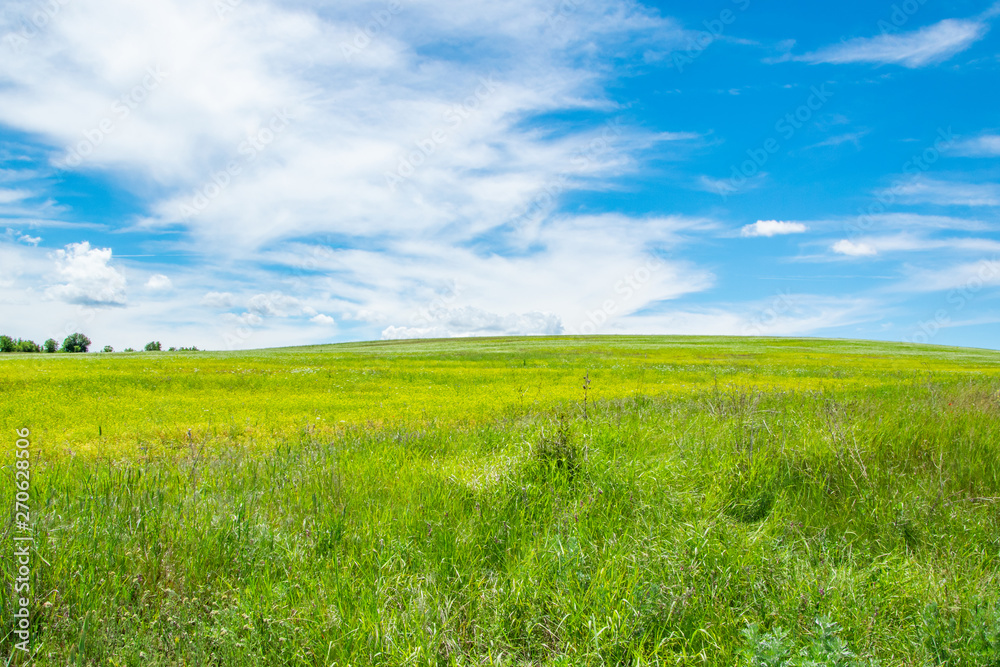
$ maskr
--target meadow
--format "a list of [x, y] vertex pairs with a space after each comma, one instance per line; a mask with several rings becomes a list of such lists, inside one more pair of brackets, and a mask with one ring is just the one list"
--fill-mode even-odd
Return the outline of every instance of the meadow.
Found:
[[971, 665], [1000, 667], [1000, 352], [840, 340], [673, 337], [561, 337], [380, 342], [250, 351], [3, 355], [0, 359], [1, 504], [9, 509], [0, 534], [0, 659], [25, 664], [10, 628], [14, 627], [15, 430], [30, 430], [30, 502], [35, 544], [31, 565], [32, 665]]

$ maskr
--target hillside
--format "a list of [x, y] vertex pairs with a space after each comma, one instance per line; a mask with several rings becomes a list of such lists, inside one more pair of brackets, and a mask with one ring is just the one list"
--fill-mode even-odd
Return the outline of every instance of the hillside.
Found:
[[[280, 664], [313, 665], [924, 664], [997, 665], [1000, 654], [1000, 352], [839, 340], [658, 337], [591, 337], [378, 342], [226, 353], [11, 355], [0, 358], [0, 420], [9, 439], [7, 470], [13, 470], [15, 429], [30, 430], [30, 505], [37, 550], [32, 557], [30, 610], [37, 664]], [[7, 474], [0, 501], [14, 507], [14, 477]], [[6, 550], [16, 529], [12, 515], [3, 529]], [[0, 656], [11, 654], [16, 638], [0, 638]], [[3, 580], [15, 581], [14, 564], [3, 560]], [[4, 602], [0, 622], [13, 626], [12, 607]]]

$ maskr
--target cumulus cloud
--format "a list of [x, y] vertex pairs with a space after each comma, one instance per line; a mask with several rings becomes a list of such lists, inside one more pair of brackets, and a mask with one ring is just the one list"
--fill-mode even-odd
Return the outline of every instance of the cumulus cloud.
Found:
[[741, 236], [746, 237], [771, 237], [777, 235], [797, 234], [806, 232], [808, 229], [806, 225], [798, 222], [788, 222], [773, 220], [760, 220], [752, 224], [745, 225], [741, 230]]
[[832, 250], [836, 253], [844, 255], [857, 257], [862, 256], [872, 256], [877, 254], [877, 249], [870, 244], [861, 242], [857, 243], [845, 239], [837, 242], [832, 246]]
[[145, 284], [145, 288], [150, 291], [159, 292], [169, 291], [173, 289], [172, 281], [166, 275], [160, 274], [154, 274], [149, 278]]
[[316, 324], [327, 326], [331, 326], [335, 324], [335, 319], [330, 316], [325, 314], [319, 313], [312, 317], [310, 321]]
[[54, 261], [57, 273], [64, 282], [50, 287], [46, 290], [47, 297], [71, 303], [98, 306], [121, 306], [126, 304], [126, 279], [124, 274], [110, 264], [112, 257], [112, 248], [91, 248], [89, 242], [68, 244], [64, 249], [55, 251], [51, 256]]
[[220, 292], [212, 291], [204, 295], [201, 300], [201, 305], [212, 308], [223, 309], [231, 308], [235, 303], [235, 299], [234, 295], [228, 292]]
[[15, 242], [22, 243], [33, 246], [37, 246], [42, 241], [42, 237], [33, 237], [27, 234], [25, 234], [15, 229], [7, 228], [5, 234], [8, 239]]

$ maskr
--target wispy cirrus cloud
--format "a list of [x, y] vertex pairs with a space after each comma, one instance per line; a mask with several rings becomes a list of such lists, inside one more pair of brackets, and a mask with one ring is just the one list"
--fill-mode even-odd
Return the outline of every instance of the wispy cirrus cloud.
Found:
[[845, 133], [833, 136], [815, 144], [805, 147], [805, 149], [811, 149], [825, 147], [834, 147], [839, 146], [845, 143], [851, 143], [857, 148], [861, 148], [861, 140], [872, 131], [868, 129], [864, 129], [855, 132]]
[[940, 269], [926, 269], [918, 268], [910, 271], [908, 279], [896, 287], [902, 291], [924, 292], [945, 291], [966, 288], [970, 286], [975, 286], [979, 289], [986, 286], [1000, 286], [1000, 261], [995, 258], [974, 262], [965, 262], [953, 265]]
[[8, 189], [0, 188], [0, 204], [8, 204], [26, 199], [32, 196], [32, 191], [21, 189]]
[[855, 63], [894, 64], [909, 68], [917, 68], [945, 61], [968, 48], [986, 35], [989, 30], [989, 23], [982, 19], [974, 20], [946, 19], [935, 24], [903, 34], [883, 34], [872, 37], [861, 37], [847, 40], [840, 44], [829, 46], [794, 59], [811, 63], [846, 64]]
[[688, 335], [732, 335], [771, 336], [810, 335], [860, 323], [878, 320], [882, 315], [884, 307], [872, 298], [848, 297], [833, 297], [825, 295], [789, 292], [783, 292], [771, 298], [758, 300], [748, 303], [725, 303], [701, 308], [669, 309], [661, 313], [638, 316], [629, 322], [629, 331], [647, 334], [655, 334], [667, 331]]
[[975, 183], [956, 181], [948, 181], [927, 177], [919, 176], [896, 185], [886, 192], [894, 195], [906, 203], [918, 203], [946, 206], [958, 206], [981, 207], [1000, 206], [1000, 184], [992, 183]]
[[974, 157], [996, 157], [1000, 156], [1000, 134], [983, 134], [976, 137], [962, 140], [956, 143], [951, 152], [959, 156]]
[[[510, 313], [570, 319], [664, 241], [665, 219], [647, 216], [602, 218], [598, 226], [584, 216], [553, 218], [562, 197], [575, 191], [604, 190], [638, 170], [664, 143], [683, 144], [703, 136], [689, 129], [624, 123], [606, 87], [619, 77], [614, 63], [683, 44], [689, 35], [674, 20], [631, 0], [576, 4], [555, 16], [548, 0], [524, 0], [473, 7], [448, 0], [414, 3], [375, 36], [356, 38], [384, 2], [241, 3], [220, 20], [213, 5], [187, 0], [154, 0], [138, 5], [122, 0], [98, 0], [89, 4], [71, 4], [22, 51], [0, 58], [0, 124], [30, 133], [46, 145], [52, 167], [142, 194], [143, 214], [124, 222], [128, 232], [152, 236], [171, 231], [171, 248], [194, 252], [211, 245], [224, 263], [242, 268], [267, 290], [277, 289], [302, 256], [260, 272], [253, 269], [269, 251], [325, 235], [350, 238], [350, 245], [296, 284], [300, 310], [282, 298], [246, 295], [226, 276], [214, 290], [203, 284], [197, 290], [171, 273], [172, 291], [147, 288], [142, 295], [171, 295], [203, 309], [245, 308], [227, 315], [261, 329], [290, 318], [312, 317], [312, 324], [346, 323], [374, 331], [420, 327], [412, 316], [412, 294], [446, 279], [463, 276], [471, 286], [448, 330], [457, 335], [501, 325]], [[688, 262], [675, 262], [635, 300], [635, 306], [705, 288], [709, 273]], [[515, 237], [519, 255], [506, 257], [504, 248], [469, 251], [480, 237]], [[599, 267], [581, 291], [579, 266]], [[64, 159], [82, 146], [88, 153], [79, 165]], [[0, 35], [16, 23], [15, 15], [0, 17]], [[158, 74], [157, 86], [141, 86], [150, 67]], [[609, 228], [618, 229], [615, 243], [597, 243]], [[530, 317], [508, 328], [513, 332], [534, 326]], [[521, 221], [525, 210], [538, 210], [537, 220]], [[587, 234], [586, 244], [564, 241]]]
[[900, 233], [880, 236], [866, 236], [858, 239], [837, 241], [831, 248], [835, 254], [851, 256], [865, 256], [884, 255], [890, 253], [909, 253], [950, 251], [952, 253], [980, 254], [984, 252], [1000, 253], [1000, 241], [978, 237], [951, 237], [937, 238], [917, 233]]
[[[602, 122], [616, 110], [603, 89], [614, 58], [681, 43], [686, 33], [672, 20], [628, 0], [574, 6], [553, 21], [549, 2], [524, 0], [474, 9], [444, 0], [414, 5], [359, 50], [356, 46], [357, 28], [370, 20], [375, 3], [326, 3], [321, 9], [267, 2], [241, 4], [220, 21], [212, 5], [185, 0], [152, 0], [139, 6], [122, 0], [101, 0], [87, 5], [70, 4], [24, 51], [0, 58], [0, 122], [32, 133], [67, 155], [87, 143], [88, 154], [76, 172], [109, 174], [154, 195], [141, 229], [181, 228], [196, 238], [223, 240], [229, 250], [250, 252], [273, 240], [326, 232], [359, 234], [432, 233], [463, 227], [472, 234], [502, 224], [535, 197], [538, 184], [559, 181], [561, 192], [590, 188], [595, 181], [622, 176], [638, 169], [640, 155], [660, 143], [697, 137], [687, 130], [650, 132], [627, 124], [608, 137]], [[582, 111], [598, 118], [592, 125], [542, 132], [529, 121], [537, 115]], [[133, 100], [150, 66], [162, 74], [162, 82]], [[264, 141], [275, 113], [288, 119], [280, 134]], [[126, 118], [114, 115], [122, 107], [130, 111]]]

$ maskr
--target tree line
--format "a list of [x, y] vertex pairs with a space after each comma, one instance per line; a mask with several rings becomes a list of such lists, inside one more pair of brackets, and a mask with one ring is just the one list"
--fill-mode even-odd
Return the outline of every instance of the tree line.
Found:
[[[91, 340], [85, 335], [81, 333], [73, 333], [66, 337], [60, 346], [57, 340], [50, 338], [40, 345], [31, 340], [10, 337], [6, 335], [0, 335], [0, 353], [44, 353], [86, 353], [92, 344]], [[162, 344], [158, 341], [151, 341], [144, 346], [144, 351], [162, 351]], [[195, 345], [188, 347], [169, 347], [167, 351], [199, 351]], [[105, 345], [102, 351], [107, 353], [114, 352], [113, 346]], [[135, 352], [134, 348], [128, 347], [123, 352]]]

